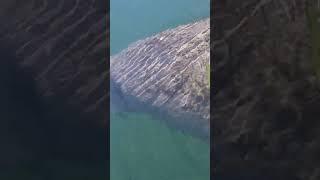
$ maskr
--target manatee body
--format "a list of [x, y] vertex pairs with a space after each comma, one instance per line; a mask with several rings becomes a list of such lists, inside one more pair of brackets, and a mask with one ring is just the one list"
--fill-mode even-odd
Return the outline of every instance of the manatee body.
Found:
[[197, 22], [170, 29], [132, 44], [126, 49], [119, 53], [111, 57], [110, 72], [111, 104], [115, 107], [121, 103], [120, 107], [141, 109], [156, 112], [157, 114], [166, 115], [171, 119], [169, 124], [175, 125], [181, 129], [185, 129], [189, 132], [207, 138], [209, 137], [209, 125], [210, 95], [209, 79], [210, 61], [210, 26], [209, 19], [205, 19]]

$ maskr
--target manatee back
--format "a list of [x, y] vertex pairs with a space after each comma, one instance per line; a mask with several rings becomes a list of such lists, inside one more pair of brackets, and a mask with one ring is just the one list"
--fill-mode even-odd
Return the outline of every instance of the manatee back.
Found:
[[209, 124], [210, 94], [209, 80], [210, 56], [210, 41], [210, 30], [209, 19], [205, 19], [191, 24], [183, 25], [173, 29], [168, 30], [132, 44], [126, 49], [116, 55], [111, 57], [111, 80], [123, 96], [135, 98], [138, 102], [150, 107], [157, 109], [184, 123], [190, 118], [190, 123], [200, 127], [208, 133]]

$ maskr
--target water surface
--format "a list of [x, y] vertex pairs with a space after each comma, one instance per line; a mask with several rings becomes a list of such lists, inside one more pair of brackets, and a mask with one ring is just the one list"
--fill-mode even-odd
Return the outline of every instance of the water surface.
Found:
[[179, 25], [190, 23], [210, 16], [210, 0], [110, 0], [110, 41], [111, 55], [116, 53], [125, 48], [131, 43], [170, 28], [173, 28]]
[[192, 180], [209, 180], [209, 148], [207, 144], [201, 140], [184, 134], [176, 130], [168, 128], [161, 120], [146, 114], [140, 113], [113, 113], [112, 115], [110, 152], [111, 154], [111, 180]]

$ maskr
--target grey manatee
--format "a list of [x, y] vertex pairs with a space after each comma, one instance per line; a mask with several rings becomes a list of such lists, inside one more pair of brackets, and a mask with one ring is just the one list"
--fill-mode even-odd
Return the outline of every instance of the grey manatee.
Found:
[[111, 57], [110, 64], [111, 111], [126, 111], [130, 110], [147, 111], [155, 113], [159, 115], [163, 115], [169, 124], [188, 133], [207, 139], [209, 138], [210, 130], [209, 114], [210, 110], [210, 44], [210, 24], [209, 19], [205, 19], [199, 21], [173, 28], [136, 42], [128, 46], [128, 48]]

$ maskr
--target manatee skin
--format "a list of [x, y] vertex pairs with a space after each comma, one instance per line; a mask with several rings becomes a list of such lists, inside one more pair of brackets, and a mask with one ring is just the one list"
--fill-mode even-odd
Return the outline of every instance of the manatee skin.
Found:
[[111, 57], [110, 68], [110, 74], [111, 102], [113, 107], [121, 102], [121, 108], [131, 108], [142, 109], [155, 112], [162, 115], [168, 115], [171, 123], [181, 129], [185, 129], [191, 133], [207, 138], [209, 137], [210, 90], [208, 70], [210, 67], [210, 26], [209, 19], [205, 19], [200, 21], [170, 29], [132, 44], [126, 49]]

